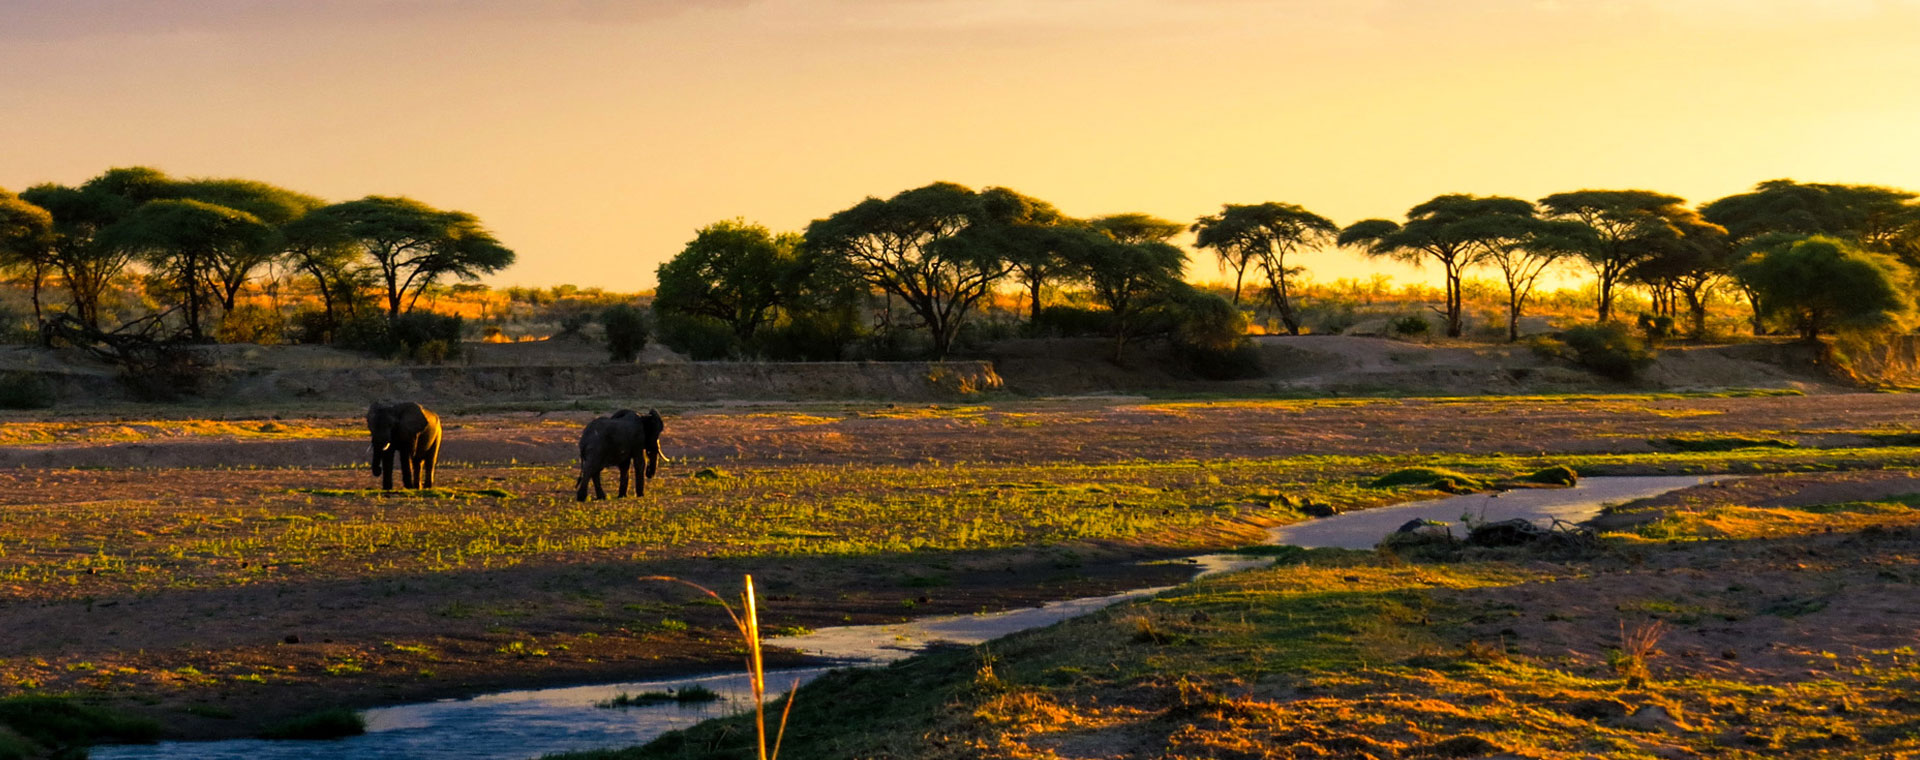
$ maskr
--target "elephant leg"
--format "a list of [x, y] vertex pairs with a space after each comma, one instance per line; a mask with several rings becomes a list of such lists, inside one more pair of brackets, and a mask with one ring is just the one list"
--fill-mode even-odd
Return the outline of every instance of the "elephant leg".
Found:
[[434, 476], [437, 465], [438, 443], [436, 442], [428, 447], [421, 465], [422, 475], [422, 487], [430, 489], [435, 487]]
[[588, 486], [588, 477], [584, 469], [580, 473], [576, 478], [576, 502], [584, 502], [587, 500]]
[[605, 500], [607, 497], [602, 485], [601, 476], [601, 470], [595, 469], [591, 477], [596, 500]]
[[618, 497], [625, 498], [627, 495], [629, 484], [629, 463], [623, 461], [618, 466], [620, 475]]
[[417, 454], [412, 445], [413, 441], [408, 441], [408, 446], [403, 449], [400, 458], [400, 465], [403, 484], [406, 489], [418, 489]]
[[643, 454], [640, 458], [636, 459], [634, 463], [635, 485], [635, 497], [644, 497], [646, 492], [646, 480], [651, 477], [651, 473], [645, 466], [645, 458]]
[[389, 491], [394, 489], [393, 479], [395, 452], [390, 448], [380, 453], [382, 464], [382, 490]]

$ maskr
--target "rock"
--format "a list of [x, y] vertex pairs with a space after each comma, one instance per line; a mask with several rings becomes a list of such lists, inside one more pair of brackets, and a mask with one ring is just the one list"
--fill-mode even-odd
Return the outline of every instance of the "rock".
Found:
[[1534, 542], [1546, 536], [1549, 532], [1527, 520], [1518, 518], [1478, 525], [1471, 529], [1466, 539], [1468, 543], [1476, 546], [1493, 547], [1517, 546]]

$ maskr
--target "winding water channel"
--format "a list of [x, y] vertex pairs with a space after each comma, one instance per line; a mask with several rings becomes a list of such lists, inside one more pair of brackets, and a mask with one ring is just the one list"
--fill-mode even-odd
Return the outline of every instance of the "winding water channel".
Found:
[[[439, 760], [522, 760], [558, 752], [616, 748], [640, 744], [666, 732], [737, 711], [751, 700], [744, 674], [730, 673], [673, 679], [505, 692], [467, 698], [364, 710], [367, 734], [338, 740], [310, 742], [237, 740], [95, 747], [90, 755], [98, 760], [318, 760], [324, 758]], [[1366, 549], [1410, 519], [1456, 521], [1466, 514], [1477, 520], [1523, 519], [1580, 521], [1595, 516], [1604, 504], [1649, 497], [1728, 476], [1589, 477], [1573, 488], [1523, 490], [1451, 497], [1354, 512], [1273, 529], [1270, 544]], [[990, 614], [935, 617], [900, 624], [827, 628], [801, 636], [769, 639], [767, 644], [797, 649], [849, 665], [879, 665], [908, 657], [937, 642], [974, 644], [1083, 615], [1122, 602], [1157, 594], [1172, 587], [1156, 587]], [[682, 689], [697, 684], [721, 694], [723, 700], [700, 705], [667, 704], [611, 709], [594, 706], [617, 695]], [[1191, 558], [1197, 576], [1261, 566], [1270, 560], [1238, 555], [1209, 555]], [[806, 682], [833, 668], [813, 667], [769, 672], [769, 684], [781, 689], [795, 680]]]

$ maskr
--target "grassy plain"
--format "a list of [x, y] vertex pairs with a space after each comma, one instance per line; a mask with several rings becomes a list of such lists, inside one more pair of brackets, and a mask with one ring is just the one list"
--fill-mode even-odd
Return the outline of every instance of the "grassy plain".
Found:
[[[216, 421], [154, 408], [126, 423], [81, 416], [10, 417], [0, 473], [0, 664], [0, 697], [63, 694], [161, 717], [177, 736], [242, 735], [317, 710], [533, 685], [619, 679], [701, 669], [737, 661], [721, 610], [636, 577], [672, 574], [720, 587], [751, 571], [762, 586], [767, 624], [795, 628], [1002, 608], [1179, 580], [1183, 569], [1137, 562], [1256, 543], [1267, 526], [1305, 518], [1295, 508], [1307, 499], [1355, 509], [1425, 494], [1366, 485], [1394, 469], [1426, 465], [1497, 479], [1563, 463], [1585, 472], [1835, 472], [1920, 466], [1920, 449], [1908, 448], [1909, 398], [1884, 394], [1815, 397], [1671, 394], [1460, 399], [1194, 399], [998, 400], [961, 406], [850, 404], [703, 406], [668, 410], [667, 467], [644, 500], [573, 503], [572, 439], [592, 411], [487, 409], [450, 416], [439, 492], [396, 497], [369, 491], [356, 415], [222, 412]], [[1351, 664], [1399, 662], [1337, 636], [1307, 635], [1347, 654], [1293, 654], [1298, 632], [1260, 616], [1289, 616], [1280, 569], [1198, 586], [1193, 607], [1113, 625], [1121, 640], [1199, 637], [1246, 609], [1263, 608], [1214, 652], [1230, 663], [1248, 636], [1269, 641], [1255, 659], [1320, 658], [1334, 672], [1373, 672]], [[1334, 627], [1360, 625], [1378, 600], [1414, 606], [1437, 589], [1511, 588], [1564, 572], [1500, 559], [1414, 571], [1385, 559], [1315, 555], [1287, 566], [1362, 577], [1363, 605]], [[1153, 644], [1125, 683], [1189, 671], [1197, 692], [1237, 699], [1233, 679], [1260, 684], [1266, 670], [1221, 674], [1183, 659], [1186, 644]], [[1775, 440], [1786, 446], [1679, 451], [1665, 440]], [[1462, 645], [1452, 622], [1435, 625], [1426, 653]], [[1009, 652], [995, 649], [1001, 675], [1025, 673]], [[953, 696], [937, 689], [931, 708], [952, 719]], [[1675, 541], [1697, 527], [1665, 526]]]

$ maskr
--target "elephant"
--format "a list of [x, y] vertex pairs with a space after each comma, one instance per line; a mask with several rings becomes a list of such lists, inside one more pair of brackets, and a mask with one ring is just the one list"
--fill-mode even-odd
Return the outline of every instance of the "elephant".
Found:
[[600, 481], [600, 472], [607, 467], [617, 467], [621, 473], [618, 497], [626, 498], [630, 472], [644, 457], [644, 467], [633, 473], [634, 496], [645, 497], [645, 481], [655, 476], [658, 464], [664, 459], [660, 449], [660, 437], [663, 430], [663, 420], [657, 410], [651, 409], [644, 416], [630, 409], [622, 409], [609, 416], [597, 417], [584, 428], [580, 441], [580, 473], [576, 482], [576, 501], [586, 502], [590, 482], [597, 499], [607, 499]]
[[367, 414], [367, 423], [371, 438], [371, 468], [373, 476], [382, 478], [383, 490], [394, 490], [393, 476], [395, 453], [399, 453], [403, 488], [434, 488], [434, 472], [442, 438], [442, 429], [439, 417], [419, 404], [411, 402], [371, 404]]

